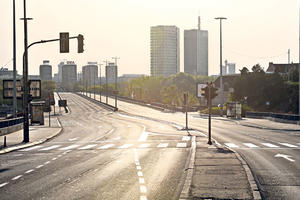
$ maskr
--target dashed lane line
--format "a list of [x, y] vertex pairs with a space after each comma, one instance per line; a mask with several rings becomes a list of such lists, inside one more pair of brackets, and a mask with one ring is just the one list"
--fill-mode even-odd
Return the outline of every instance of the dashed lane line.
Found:
[[15, 177], [10, 180], [17, 180], [23, 176], [24, 175], [19, 175]]
[[3, 187], [9, 183], [7, 182], [0, 184], [0, 188]]
[[62, 148], [58, 149], [63, 151], [73, 149], [79, 147], [79, 145], [72, 145]]
[[293, 148], [297, 148], [298, 146], [287, 143], [278, 143], [284, 146], [290, 147]]

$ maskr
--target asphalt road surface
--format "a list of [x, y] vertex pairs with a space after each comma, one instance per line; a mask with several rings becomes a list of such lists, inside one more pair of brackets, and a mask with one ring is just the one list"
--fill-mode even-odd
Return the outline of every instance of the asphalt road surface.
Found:
[[60, 117], [60, 120], [64, 129], [61, 135], [50, 141], [40, 145], [1, 155], [0, 188], [1, 200], [8, 199], [113, 199], [178, 199], [185, 180], [185, 167], [189, 157], [191, 139], [186, 132], [179, 131], [175, 128], [167, 124], [145, 119], [139, 119], [123, 114], [110, 112], [74, 94], [62, 94], [63, 98], [67, 99], [71, 114]]

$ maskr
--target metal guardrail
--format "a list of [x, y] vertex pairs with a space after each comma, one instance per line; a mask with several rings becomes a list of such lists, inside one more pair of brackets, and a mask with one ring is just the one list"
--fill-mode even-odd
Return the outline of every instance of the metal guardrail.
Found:
[[261, 112], [246, 112], [246, 117], [258, 117], [262, 118], [265, 117], [269, 117], [279, 119], [293, 121], [300, 121], [300, 115], [284, 114], [275, 113]]
[[15, 125], [22, 123], [23, 123], [23, 119], [24, 121], [23, 117], [18, 117], [20, 118], [9, 119], [0, 121], [0, 128], [4, 128]]

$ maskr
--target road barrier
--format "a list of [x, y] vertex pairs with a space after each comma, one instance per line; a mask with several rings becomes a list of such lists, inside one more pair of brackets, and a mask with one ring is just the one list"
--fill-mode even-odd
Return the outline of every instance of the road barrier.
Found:
[[275, 113], [261, 112], [246, 112], [246, 117], [253, 118], [269, 118], [278, 121], [286, 121], [294, 123], [296, 123], [300, 121], [300, 115], [286, 114]]
[[17, 131], [22, 129], [23, 125], [23, 121], [24, 121], [23, 117], [18, 117], [20, 118], [9, 119], [0, 121], [0, 136], [3, 135], [9, 134], [9, 133]]

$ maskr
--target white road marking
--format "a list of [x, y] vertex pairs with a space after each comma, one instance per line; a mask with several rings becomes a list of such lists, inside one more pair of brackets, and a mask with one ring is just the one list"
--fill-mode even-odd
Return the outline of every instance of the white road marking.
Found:
[[80, 145], [72, 145], [62, 148], [58, 149], [63, 151], [73, 149], [79, 146]]
[[242, 143], [246, 146], [252, 148], [258, 148], [258, 146], [254, 144], [250, 143]]
[[146, 132], [146, 128], [144, 125], [143, 128], [144, 126], [143, 131], [139, 139], [137, 140], [140, 141], [146, 141], [148, 137], [149, 133], [148, 135], [148, 132]]
[[106, 149], [110, 148], [114, 146], [114, 144], [107, 144], [98, 148], [99, 149]]
[[238, 148], [239, 146], [233, 143], [225, 143], [226, 146], [233, 148]]
[[42, 151], [43, 151], [55, 149], [61, 146], [62, 145], [52, 145], [52, 146], [41, 149], [39, 150]]
[[147, 197], [145, 196], [140, 196], [140, 200], [147, 200]]
[[74, 141], [78, 139], [78, 137], [70, 139], [67, 140], [71, 141]]
[[121, 146], [118, 148], [123, 149], [128, 148], [133, 145], [131, 144], [125, 144]]
[[19, 175], [15, 177], [10, 180], [16, 180], [22, 177], [24, 175]]
[[293, 156], [282, 154], [276, 154], [275, 157], [281, 157], [291, 162], [295, 162], [295, 160], [291, 159], [292, 158], [289, 158]]
[[38, 165], [36, 168], [38, 169], [44, 166], [45, 165]]
[[48, 161], [44, 163], [46, 165], [50, 163], [50, 161]]
[[111, 134], [115, 129], [114, 128], [110, 130], [107, 134]]
[[263, 145], [271, 148], [278, 148], [279, 146], [269, 143], [262, 143]]
[[140, 192], [142, 193], [146, 193], [147, 191], [147, 190], [146, 186], [142, 185], [141, 187], [140, 185]]
[[115, 137], [117, 138], [113, 138], [113, 140], [120, 140], [122, 138], [120, 137]]
[[137, 166], [140, 165], [139, 161], [136, 160], [135, 163]]
[[168, 147], [168, 143], [161, 143], [156, 147], [163, 148], [164, 148]]
[[279, 144], [289, 147], [293, 148], [297, 148], [298, 146], [287, 143], [279, 143]]
[[141, 166], [137, 165], [139, 166], [136, 166], [137, 171], [138, 170], [141, 170]]
[[19, 151], [29, 151], [43, 147], [44, 146], [35, 146], [21, 150]]
[[9, 183], [7, 182], [0, 184], [0, 188], [3, 187]]
[[150, 144], [142, 144], [137, 147], [139, 148], [146, 148], [150, 146]]
[[139, 182], [140, 184], [144, 184], [145, 182], [144, 178], [139, 178]]
[[30, 173], [34, 171], [34, 169], [29, 169], [31, 170], [28, 170], [24, 173], [26, 174]]
[[68, 150], [62, 153], [64, 155], [72, 151], [73, 150]]
[[189, 141], [190, 140], [190, 136], [183, 136], [182, 139], [182, 141]]
[[215, 142], [217, 146], [221, 146], [221, 144], [215, 140]]
[[96, 144], [89, 144], [91, 145], [87, 145], [78, 149], [83, 150], [84, 150], [92, 148], [98, 145]]
[[54, 161], [58, 158], [54, 158], [52, 160]]
[[137, 171], [139, 172], [137, 173], [140, 178], [141, 176], [142, 178], [143, 174], [141, 171]]
[[185, 148], [187, 145], [187, 143], [177, 143], [176, 147], [181, 148]]

